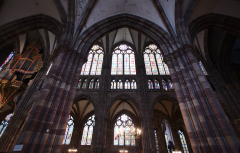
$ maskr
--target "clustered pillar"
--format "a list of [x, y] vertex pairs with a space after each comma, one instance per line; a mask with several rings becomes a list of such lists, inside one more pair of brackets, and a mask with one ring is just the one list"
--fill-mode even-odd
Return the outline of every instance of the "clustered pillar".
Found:
[[86, 57], [82, 57], [80, 54], [73, 50], [69, 50], [66, 46], [60, 46], [57, 51], [57, 56], [55, 59], [52, 67], [46, 82], [42, 88], [24, 125], [21, 131], [21, 133], [15, 145], [23, 144], [22, 152], [60, 152], [61, 147], [67, 124], [70, 112], [72, 108], [73, 100], [75, 95], [78, 82], [82, 66], [86, 61]]
[[238, 140], [224, 112], [211, 87], [203, 73], [196, 58], [194, 54], [194, 49], [190, 46], [184, 46], [184, 47], [168, 55], [165, 60], [170, 70], [172, 80], [174, 84], [175, 90], [179, 103], [180, 107], [191, 143], [194, 152], [238, 152]]

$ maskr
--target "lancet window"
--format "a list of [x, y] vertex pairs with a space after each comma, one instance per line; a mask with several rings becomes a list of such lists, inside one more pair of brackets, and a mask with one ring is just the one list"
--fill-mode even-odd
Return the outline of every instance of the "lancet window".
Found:
[[74, 121], [72, 116], [70, 114], [69, 117], [68, 124], [66, 129], [64, 138], [63, 143], [63, 144], [68, 145], [69, 145], [71, 140], [74, 127], [74, 122], [72, 121]]
[[1, 122], [0, 127], [0, 139], [2, 135], [7, 127], [10, 120], [13, 115], [13, 113], [12, 113], [8, 115], [7, 115], [3, 121]]
[[137, 89], [137, 85], [135, 80], [133, 79], [132, 78], [131, 85], [131, 89]]
[[[134, 131], [134, 124], [132, 123], [132, 119], [128, 116], [126, 114], [122, 114], [117, 120], [114, 126], [114, 145], [124, 146], [135, 146], [135, 136], [132, 134], [130, 133], [134, 133], [131, 131]], [[120, 137], [119, 135], [118, 131], [119, 133], [120, 131]]]
[[148, 89], [154, 89], [152, 80], [150, 78], [148, 81]]
[[93, 89], [94, 87], [94, 79], [91, 79], [90, 83], [89, 84], [89, 89]]
[[113, 79], [111, 83], [111, 89], [116, 89], [116, 81]]
[[165, 79], [162, 79], [162, 81], [163, 89], [167, 91], [172, 90], [174, 90], [174, 87], [171, 80], [169, 78], [167, 82]]
[[13, 58], [15, 53], [16, 52], [12, 51], [7, 58], [3, 63], [0, 68], [0, 73], [2, 70], [3, 69], [4, 69]]
[[168, 139], [169, 141], [169, 138], [168, 133], [166, 129], [164, 136], [165, 134], [165, 139], [168, 152], [169, 153], [171, 153], [168, 147], [169, 143]]
[[81, 89], [82, 79], [79, 79], [78, 85], [77, 88], [80, 89]]
[[128, 79], [126, 79], [125, 84], [125, 89], [130, 89], [130, 83]]
[[168, 67], [163, 61], [163, 58], [160, 49], [159, 50], [155, 44], [150, 44], [150, 45], [146, 47], [144, 53], [143, 53], [145, 65], [146, 73], [148, 75], [159, 75], [157, 74], [164, 75], [170, 75], [170, 73]]
[[122, 44], [118, 46], [114, 49], [112, 56], [112, 63], [111, 74], [114, 75], [136, 75], [135, 59], [135, 55], [133, 49], [129, 46], [125, 44]]
[[203, 65], [201, 61], [200, 60], [199, 65], [202, 70], [204, 74], [204, 75], [208, 75], [208, 74]]
[[88, 59], [87, 63], [85, 63], [82, 67], [81, 75], [101, 75], [102, 67], [103, 60], [104, 54], [102, 47], [101, 47], [98, 45], [94, 45], [91, 49], [88, 56]]
[[159, 81], [156, 79], [154, 80], [155, 88], [156, 89], [160, 89]]
[[111, 82], [111, 89], [137, 89], [137, 84], [135, 79], [132, 79], [130, 83], [129, 79], [126, 79], [124, 83], [120, 78], [116, 83], [116, 81], [114, 78]]
[[95, 125], [95, 114], [89, 117], [87, 122], [86, 122], [84, 127], [82, 136], [81, 145], [91, 145], [93, 132], [93, 129]]
[[159, 147], [158, 142], [157, 133], [155, 129], [154, 132], [155, 137], [156, 147], [157, 153], [159, 153]]
[[120, 78], [119, 81], [117, 83], [117, 89], [123, 89], [123, 84]]
[[86, 89], [87, 85], [87, 79], [84, 79], [83, 83], [82, 84], [82, 89]]
[[189, 153], [186, 141], [185, 137], [182, 131], [178, 130], [178, 132], [181, 142], [183, 149], [184, 153]]
[[95, 83], [95, 89], [99, 89], [99, 79], [97, 79]]

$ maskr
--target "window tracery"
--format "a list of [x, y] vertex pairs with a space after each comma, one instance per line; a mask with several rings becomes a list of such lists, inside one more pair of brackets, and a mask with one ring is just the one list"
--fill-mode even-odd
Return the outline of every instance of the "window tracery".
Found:
[[97, 79], [95, 83], [95, 89], [99, 89], [99, 79]]
[[155, 86], [155, 89], [160, 89], [160, 87], [159, 82], [156, 78], [154, 82]]
[[185, 137], [182, 131], [178, 130], [178, 132], [181, 142], [183, 149], [184, 153], [189, 153], [186, 141]]
[[90, 83], [89, 84], [89, 89], [93, 89], [94, 87], [94, 79], [91, 79]]
[[64, 141], [63, 139], [63, 144], [68, 145], [69, 145], [71, 140], [74, 127], [73, 117], [70, 115], [69, 114], [69, 118], [67, 127], [65, 132]]
[[130, 83], [128, 79], [126, 79], [125, 84], [125, 89], [130, 89]]
[[[114, 126], [114, 145], [125, 146], [123, 145], [128, 146], [135, 146], [135, 136], [130, 134], [131, 133], [129, 132], [134, 130], [134, 125], [131, 118], [125, 114], [122, 114], [117, 120]], [[118, 132], [119, 130], [121, 135], [118, 138]], [[122, 129], [125, 128], [125, 130]]]
[[124, 83], [122, 80], [123, 79], [119, 79], [117, 83], [115, 79], [114, 78], [111, 82], [111, 89], [137, 89], [137, 84], [135, 79], [132, 79], [130, 83], [129, 79], [126, 79]]
[[86, 89], [87, 85], [87, 79], [84, 79], [82, 86], [82, 89]]
[[127, 44], [122, 44], [118, 46], [114, 49], [112, 56], [112, 63], [111, 74], [114, 75], [136, 75], [135, 58], [134, 52], [132, 48], [131, 47], [126, 45]]
[[162, 83], [163, 89], [167, 91], [174, 90], [174, 87], [171, 80], [169, 78], [167, 82], [165, 79], [162, 79]]
[[95, 125], [95, 114], [89, 117], [87, 122], [86, 122], [84, 127], [82, 136], [81, 145], [91, 145], [92, 137], [93, 133], [93, 129]]
[[111, 83], [111, 89], [116, 89], [116, 81], [113, 79]]
[[146, 47], [144, 53], [143, 53], [145, 65], [146, 74], [149, 75], [159, 75], [157, 74], [164, 75], [170, 75], [170, 73], [168, 67], [163, 61], [163, 58], [160, 49], [159, 50], [155, 44], [150, 44], [150, 45]]
[[8, 115], [7, 115], [3, 121], [1, 122], [0, 127], [0, 139], [2, 135], [7, 127], [10, 120], [13, 115], [13, 113], [12, 113]]
[[150, 78], [148, 81], [148, 89], [154, 89], [152, 80]]
[[102, 47], [101, 47], [98, 45], [94, 45], [91, 49], [88, 56], [88, 60], [87, 63], [86, 63], [82, 66], [81, 75], [101, 75], [102, 66], [104, 54]]

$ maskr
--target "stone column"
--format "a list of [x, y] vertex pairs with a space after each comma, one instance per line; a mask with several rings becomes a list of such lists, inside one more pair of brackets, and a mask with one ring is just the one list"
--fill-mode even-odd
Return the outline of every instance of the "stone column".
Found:
[[184, 58], [185, 62], [189, 62], [187, 63], [192, 66], [192, 70], [191, 71], [192, 75], [191, 76], [196, 78], [195, 82], [194, 83], [195, 88], [198, 92], [201, 102], [203, 111], [205, 111], [205, 115], [206, 119], [204, 122], [208, 122], [209, 129], [204, 128], [204, 130], [205, 134], [210, 133], [212, 133], [212, 136], [208, 135], [206, 135], [207, 140], [208, 138], [208, 143], [212, 150], [213, 143], [212, 143], [214, 139], [216, 141], [215, 148], [217, 148], [223, 152], [239, 152], [239, 141], [229, 121], [226, 116], [226, 115], [221, 106], [209, 83], [203, 73], [195, 56], [194, 55], [194, 50], [192, 46], [185, 45], [183, 49], [186, 53], [187, 56]]
[[201, 132], [199, 120], [197, 119], [197, 115], [191, 100], [190, 97], [189, 91], [187, 90], [187, 86], [184, 80], [183, 76], [181, 72], [178, 64], [174, 56], [170, 55], [168, 57], [164, 57], [164, 59], [167, 64], [170, 71], [171, 78], [173, 83], [179, 104], [179, 105], [184, 121], [189, 137], [190, 141], [191, 141], [193, 150], [195, 153], [202, 152], [210, 152], [210, 151], [209, 147], [199, 148], [199, 144], [203, 144], [204, 146], [206, 143], [204, 138], [203, 140], [203, 133]]
[[[97, 102], [95, 110], [96, 118], [95, 126], [92, 140], [91, 149], [91, 153], [102, 153], [106, 152], [107, 145], [106, 143], [107, 139], [106, 141], [107, 133], [106, 135], [107, 129], [107, 121], [108, 113], [110, 112], [106, 112], [106, 105], [108, 101], [107, 100], [107, 94], [106, 94], [109, 88], [110, 82], [110, 78], [105, 77], [101, 77], [100, 84], [100, 90], [99, 101]], [[107, 76], [111, 74], [111, 55], [109, 47], [109, 36], [107, 33], [106, 38], [106, 45], [104, 58], [102, 68], [102, 76]]]
[[75, 95], [78, 82], [82, 66], [86, 61], [86, 57], [82, 57], [80, 54], [73, 50], [69, 50], [65, 47], [60, 46], [58, 49], [57, 56], [54, 62], [46, 82], [38, 96], [30, 113], [18, 139], [16, 144], [23, 144], [22, 152], [60, 152], [61, 146], [65, 132], [70, 112], [72, 108], [73, 100]]
[[146, 106], [142, 115], [141, 116], [141, 124], [142, 138], [142, 142], [143, 152], [146, 153], [155, 153], [156, 151], [156, 145], [155, 138], [154, 134], [153, 123], [150, 111], [152, 111], [152, 108], [150, 106]]

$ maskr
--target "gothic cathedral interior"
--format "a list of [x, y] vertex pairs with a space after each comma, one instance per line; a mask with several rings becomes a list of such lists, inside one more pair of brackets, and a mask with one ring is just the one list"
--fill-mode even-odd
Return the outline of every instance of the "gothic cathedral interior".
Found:
[[240, 153], [240, 147], [240, 8], [240, 0], [235, 0], [0, 0], [0, 152], [43, 153], [66, 153], [71, 152], [82, 153]]

